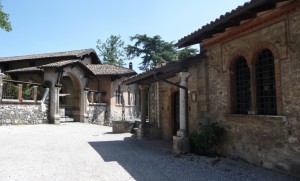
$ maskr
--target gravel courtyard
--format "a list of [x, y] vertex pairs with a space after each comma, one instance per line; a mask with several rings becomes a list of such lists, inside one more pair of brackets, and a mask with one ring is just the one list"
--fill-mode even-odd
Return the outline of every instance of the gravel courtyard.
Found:
[[219, 159], [196, 156], [191, 154], [177, 157], [171, 154], [171, 144], [164, 141], [138, 141], [130, 136], [132, 134], [112, 134], [110, 127], [78, 123], [66, 123], [58, 126], [54, 125], [0, 126], [0, 181], [18, 180], [23, 181], [45, 180], [66, 181], [118, 180], [122, 181], [131, 180], [147, 180], [152, 181], [165, 180], [176, 180], [180, 181], [193, 180], [238, 180], [260, 180], [264, 181], [271, 180], [297, 180], [296, 178], [280, 173], [253, 166], [240, 160], [234, 160], [223, 158]]

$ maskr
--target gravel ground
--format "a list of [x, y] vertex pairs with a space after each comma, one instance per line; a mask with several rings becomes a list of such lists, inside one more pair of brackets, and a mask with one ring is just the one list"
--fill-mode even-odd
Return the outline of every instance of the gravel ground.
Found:
[[228, 180], [233, 181], [250, 180], [261, 181], [274, 180], [300, 180], [291, 176], [254, 166], [240, 160], [236, 160], [225, 158], [210, 158], [198, 156], [192, 154], [180, 156], [174, 156], [171, 152], [171, 143], [164, 141], [139, 141], [131, 137], [131, 134], [112, 134], [110, 127], [78, 123], [69, 123], [58, 126], [54, 125], [0, 126], [0, 180], [6, 181], [15, 180], [29, 181], [42, 180], [84, 181], [101, 180], [147, 180], [151, 181], [166, 180], [178, 181], [195, 180]]

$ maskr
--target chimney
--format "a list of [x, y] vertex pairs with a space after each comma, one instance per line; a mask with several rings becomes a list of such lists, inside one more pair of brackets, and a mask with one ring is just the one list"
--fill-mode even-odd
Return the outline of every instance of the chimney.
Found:
[[130, 62], [129, 65], [129, 69], [133, 70], [131, 69], [133, 69], [132, 64], [132, 62]]

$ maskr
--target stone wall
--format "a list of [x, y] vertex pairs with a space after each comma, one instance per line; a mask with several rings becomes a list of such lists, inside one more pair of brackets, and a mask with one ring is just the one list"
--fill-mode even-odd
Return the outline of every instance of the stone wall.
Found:
[[[227, 129], [224, 141], [218, 150], [220, 154], [244, 159], [254, 164], [263, 166], [267, 168], [276, 169], [299, 175], [300, 171], [300, 79], [300, 11], [297, 12], [294, 12], [283, 18], [274, 19], [269, 24], [268, 20], [258, 20], [261, 22], [268, 22], [264, 25], [260, 23], [259, 27], [255, 27], [246, 31], [223, 40], [205, 47], [207, 58], [200, 60], [198, 64], [189, 68], [190, 77], [188, 81], [189, 97], [188, 101], [189, 127], [190, 132], [197, 130], [199, 123], [217, 122]], [[274, 57], [277, 112], [279, 114], [273, 116], [263, 115], [236, 115], [231, 112], [231, 96], [230, 92], [231, 88], [230, 77], [231, 75], [230, 66], [233, 60], [238, 56], [243, 56], [247, 61], [248, 66], [253, 69], [253, 65], [257, 55], [262, 49], [269, 49], [272, 53]], [[152, 119], [156, 118], [155, 111], [159, 105], [159, 117], [160, 125], [163, 131], [163, 138], [170, 139], [173, 133], [174, 125], [172, 95], [179, 89], [164, 83], [159, 83], [159, 97], [158, 101], [152, 101], [151, 109]], [[178, 82], [177, 76], [170, 79], [174, 83]], [[196, 100], [191, 100], [191, 94], [196, 94]], [[151, 94], [153, 98], [155, 93], [154, 87]], [[230, 32], [225, 32], [224, 36], [230, 34]]]
[[[199, 123], [208, 121], [218, 122], [226, 128], [226, 134], [224, 142], [219, 152], [224, 155], [242, 158], [252, 163], [269, 168], [281, 170], [294, 174], [300, 174], [300, 117], [300, 95], [299, 91], [300, 79], [300, 55], [299, 45], [300, 39], [300, 11], [289, 16], [285, 19], [280, 19], [263, 28], [250, 30], [238, 38], [230, 39], [208, 47], [207, 50], [207, 68], [208, 90], [206, 98], [208, 104], [198, 102], [200, 108], [208, 107], [207, 111], [203, 113], [203, 117], [195, 115], [196, 111], [191, 112], [189, 117], [198, 117]], [[230, 78], [230, 66], [235, 57], [240, 56], [244, 56], [250, 68], [254, 65], [254, 61], [258, 52], [265, 48], [269, 49], [274, 56], [277, 114], [276, 116], [258, 115], [235, 115], [231, 113], [231, 98], [230, 91], [231, 87]], [[205, 84], [199, 80], [198, 85], [205, 87]], [[190, 70], [194, 77], [197, 72]], [[193, 82], [190, 82], [190, 87], [195, 86]]]
[[[129, 121], [133, 121], [141, 119], [140, 118], [140, 106], [125, 106], [125, 120]], [[113, 121], [118, 121], [122, 120], [122, 106], [114, 106], [113, 109], [110, 110], [110, 120]]]
[[42, 112], [40, 108], [40, 105], [33, 105], [5, 104], [1, 104], [0, 111], [0, 124], [3, 125], [9, 125], [28, 124], [38, 124], [47, 123], [47, 112]]
[[87, 112], [88, 114], [88, 122], [91, 123], [95, 124], [104, 125], [110, 126], [111, 124], [110, 120], [108, 118], [109, 111], [107, 110], [107, 106], [103, 104], [104, 105], [92, 105], [88, 106]]

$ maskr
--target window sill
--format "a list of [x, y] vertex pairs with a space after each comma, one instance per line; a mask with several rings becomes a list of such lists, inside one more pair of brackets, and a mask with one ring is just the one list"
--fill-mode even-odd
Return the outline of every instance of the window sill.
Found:
[[241, 122], [246, 121], [259, 121], [272, 122], [276, 121], [277, 122], [283, 122], [283, 123], [287, 122], [287, 120], [286, 116], [270, 115], [259, 115], [241, 114], [225, 114], [225, 118], [227, 118], [227, 120], [233, 121], [237, 120]]
[[89, 106], [106, 106], [108, 104], [104, 103], [89, 103]]

